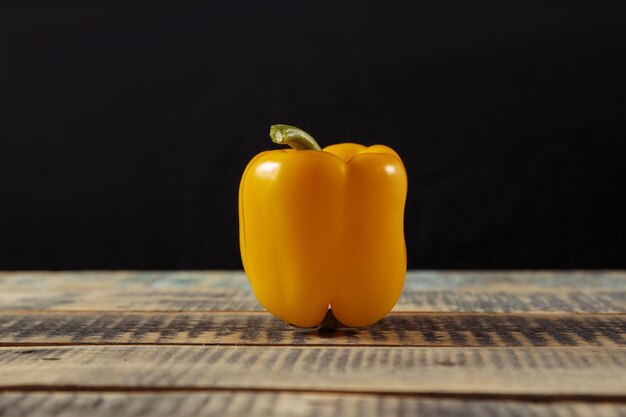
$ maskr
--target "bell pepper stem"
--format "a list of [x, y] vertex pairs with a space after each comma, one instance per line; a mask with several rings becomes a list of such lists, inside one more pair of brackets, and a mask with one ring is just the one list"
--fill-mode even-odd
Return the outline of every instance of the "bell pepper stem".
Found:
[[317, 327], [317, 331], [323, 333], [333, 332], [338, 329], [342, 325], [336, 318], [333, 313], [331, 308], [329, 308], [326, 315], [322, 321]]
[[274, 143], [279, 144], [286, 144], [297, 150], [321, 150], [321, 148], [314, 138], [304, 131], [296, 127], [282, 124], [277, 124], [271, 126], [269, 135]]

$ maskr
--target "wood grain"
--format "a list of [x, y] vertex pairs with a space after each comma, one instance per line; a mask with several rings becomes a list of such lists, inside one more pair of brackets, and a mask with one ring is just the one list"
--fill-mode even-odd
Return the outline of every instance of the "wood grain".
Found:
[[57, 347], [0, 348], [0, 390], [47, 389], [150, 389], [157, 388], [170, 390], [219, 389], [244, 389], [265, 391], [412, 394], [458, 397], [465, 396], [511, 399], [545, 399], [554, 396], [563, 400], [573, 399], [626, 401], [626, 350], [612, 348], [454, 348], [317, 347], [154, 346], [65, 346]]
[[[221, 289], [188, 291], [174, 290], [106, 290], [54, 292], [39, 292], [13, 291], [0, 293], [0, 311], [28, 310], [33, 311], [49, 310], [60, 311], [204, 311], [265, 311], [249, 290], [226, 288]], [[413, 290], [406, 289], [394, 309], [399, 312], [455, 312], [478, 313], [524, 313], [529, 314], [550, 312], [561, 313], [626, 314], [626, 291], [602, 291], [522, 292], [491, 291]]]
[[[252, 293], [244, 273], [219, 271], [215, 272], [152, 272], [0, 273], [0, 310], [112, 311], [263, 311]], [[606, 272], [561, 274], [557, 273], [502, 272], [478, 273], [455, 273], [409, 272], [404, 292], [394, 311], [443, 312], [528, 313], [542, 312], [607, 313], [626, 313], [626, 273]]]
[[363, 329], [342, 329], [331, 335], [289, 326], [267, 314], [257, 302], [243, 273], [236, 271], [188, 272], [10, 272], [0, 273], [0, 416], [44, 415], [48, 416], [237, 415], [377, 416], [382, 415], [467, 416], [626, 416], [626, 271], [525, 272], [409, 272], [403, 296], [392, 313], [376, 325]]
[[573, 316], [553, 315], [447, 314], [392, 313], [375, 325], [361, 329], [344, 328], [332, 334], [321, 334], [313, 329], [302, 329], [291, 326], [265, 313], [105, 313], [8, 313], [0, 314], [0, 345], [63, 344], [183, 344], [208, 345], [231, 344], [256, 345], [347, 345], [472, 347], [483, 346], [562, 346], [573, 347], [606, 346], [611, 347], [626, 346], [626, 315], [587, 315]]
[[259, 415], [263, 416], [324, 417], [381, 417], [391, 415], [401, 417], [502, 417], [506, 416], [525, 417], [547, 416], [556, 417], [622, 417], [626, 415], [626, 405], [618, 404], [569, 402], [545, 403], [514, 401], [509, 402], [482, 400], [429, 399], [400, 396], [386, 396], [325, 393], [291, 393], [218, 391], [214, 392], [136, 393], [106, 392], [97, 393], [87, 392], [21, 392], [0, 394], [0, 417], [19, 417], [37, 415], [52, 417], [137, 417], [141, 416], [162, 417], [184, 417], [211, 416], [222, 417]]
[[[80, 271], [68, 272], [34, 271], [0, 272], [0, 286], [5, 290], [59, 290], [148, 289], [192, 289], [196, 290], [226, 288], [248, 289], [249, 285], [244, 271], [214, 271]], [[407, 271], [405, 288], [409, 290], [426, 290], [430, 289], [453, 290], [500, 290], [513, 291], [517, 289], [526, 291], [531, 290], [626, 290], [626, 271], [414, 271]]]

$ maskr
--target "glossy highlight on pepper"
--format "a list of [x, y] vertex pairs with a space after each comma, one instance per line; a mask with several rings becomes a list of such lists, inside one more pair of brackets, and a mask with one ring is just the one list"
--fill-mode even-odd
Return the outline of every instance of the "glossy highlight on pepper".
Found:
[[240, 246], [243, 265], [257, 299], [269, 312], [283, 320], [300, 327], [314, 327], [321, 323], [331, 308], [334, 316], [343, 325], [354, 327], [367, 326], [381, 319], [393, 308], [403, 289], [406, 272], [406, 251], [403, 220], [407, 189], [407, 175], [399, 154], [385, 145], [365, 146], [353, 143], [342, 143], [320, 148], [316, 141], [304, 131], [289, 125], [273, 125], [269, 135], [275, 143], [286, 144], [293, 148], [261, 152], [250, 161], [242, 176], [239, 192], [239, 220]]

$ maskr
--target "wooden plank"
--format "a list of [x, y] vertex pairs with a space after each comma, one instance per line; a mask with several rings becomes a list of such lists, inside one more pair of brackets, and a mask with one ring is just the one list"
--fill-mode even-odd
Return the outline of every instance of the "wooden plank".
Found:
[[243, 311], [264, 311], [263, 307], [259, 304], [250, 290], [226, 288], [204, 289], [199, 289], [193, 290], [162, 290], [158, 289], [146, 290], [112, 290], [100, 289], [92, 291], [83, 289], [63, 292], [59, 291], [40, 292], [24, 291], [19, 292], [15, 291], [0, 293], [0, 311], [29, 310], [82, 311], [86, 310], [97, 311]]
[[[250, 289], [244, 271], [65, 271], [61, 272], [39, 271], [22, 271], [20, 272], [0, 272], [0, 286], [3, 290], [64, 291], [72, 290], [121, 289], [127, 290], [140, 289], [176, 289], [229, 288]], [[564, 289], [569, 290], [626, 290], [626, 271], [442, 271], [407, 271], [406, 290], [483, 290], [487, 287], [508, 292], [518, 290], [526, 291], [533, 290], [547, 291]]]
[[[0, 311], [28, 310], [83, 311], [258, 311], [264, 310], [249, 289], [221, 288], [207, 289], [199, 288], [195, 290], [154, 289], [150, 290], [109, 290], [105, 289], [89, 290], [84, 289], [68, 291], [10, 291], [0, 292]], [[510, 292], [487, 289], [479, 291], [453, 290], [418, 290], [406, 289], [393, 311], [412, 312], [524, 313], [532, 314], [549, 312], [607, 314], [626, 313], [626, 291], [581, 291], [575, 290], [554, 292], [538, 291], [520, 291]]]
[[518, 401], [509, 402], [482, 400], [430, 399], [399, 396], [362, 395], [323, 393], [291, 393], [218, 391], [214, 392], [136, 393], [104, 392], [97, 393], [25, 392], [0, 394], [0, 417], [44, 416], [49, 417], [109, 417], [136, 417], [149, 415], [153, 417], [240, 416], [257, 416], [330, 417], [334, 416], [351, 417], [413, 416], [436, 417], [496, 417], [505, 416], [528, 417], [546, 416], [559, 417], [617, 417], [626, 415], [626, 404], [589, 404], [578, 402], [538, 403]]
[[[187, 272], [122, 272], [68, 272], [48, 273], [36, 272], [0, 273], [0, 310], [115, 311], [263, 311], [252, 293], [245, 275], [240, 271]], [[626, 313], [626, 272], [561, 273], [499, 272], [413, 272], [408, 272], [405, 290], [394, 311], [445, 312], [487, 312], [528, 313], [541, 312], [614, 313]]]
[[213, 270], [209, 271], [34, 271], [0, 272], [0, 287], [7, 291], [14, 290], [40, 291], [44, 292], [55, 291], [98, 290], [169, 289], [230, 288], [249, 289], [248, 281], [243, 271], [226, 271]]
[[0, 314], [0, 346], [55, 344], [185, 344], [216, 345], [223, 344], [264, 345], [371, 345], [404, 346], [559, 346], [578, 347], [601, 346], [626, 346], [626, 315], [587, 315], [572, 316], [552, 315], [536, 316], [516, 315], [392, 313], [380, 322], [367, 328], [359, 329], [343, 328], [333, 334], [319, 333], [313, 329], [301, 329], [286, 324], [266, 313], [49, 313]]
[[527, 291], [553, 291], [578, 289], [579, 290], [626, 290], [626, 270], [600, 271], [587, 270], [583, 271], [549, 271], [533, 270], [531, 271], [408, 271], [405, 288], [416, 290], [432, 289], [453, 290], [483, 290], [487, 287], [496, 290], [509, 292], [518, 290]]
[[626, 401], [626, 350], [614, 348], [413, 348], [357, 347], [137, 346], [64, 346], [60, 347], [0, 348], [0, 390], [85, 389], [127, 390], [138, 389], [183, 390], [220, 389], [307, 392], [414, 394], [427, 396], [472, 397], [491, 399], [546, 400], [553, 397], [563, 400], [587, 400]]
[[242, 311], [263, 311], [263, 307], [259, 305], [253, 294], [249, 290], [216, 288], [217, 289], [202, 289], [182, 291], [164, 290], [97, 290], [93, 291], [81, 290], [62, 292], [55, 291], [45, 292], [10, 292], [0, 293], [0, 311], [29, 310], [82, 311], [86, 310], [97, 311]]

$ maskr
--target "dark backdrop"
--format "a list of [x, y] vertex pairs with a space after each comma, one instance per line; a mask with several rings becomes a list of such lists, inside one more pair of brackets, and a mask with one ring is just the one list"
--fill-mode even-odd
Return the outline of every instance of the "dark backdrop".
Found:
[[266, 134], [271, 123], [289, 123], [310, 131], [322, 145], [349, 140], [367, 144], [386, 143], [402, 155], [410, 177], [405, 226], [410, 268], [602, 268], [626, 266], [624, 208], [626, 140], [626, 5], [625, 1], [513, 2], [474, 2], [448, 0], [417, 2], [412, 6], [382, 2], [338, 3], [237, 1], [155, 2], [3, 2], [0, 14], [0, 268], [240, 268], [237, 228], [237, 186], [246, 162], [256, 153], [273, 147]]

